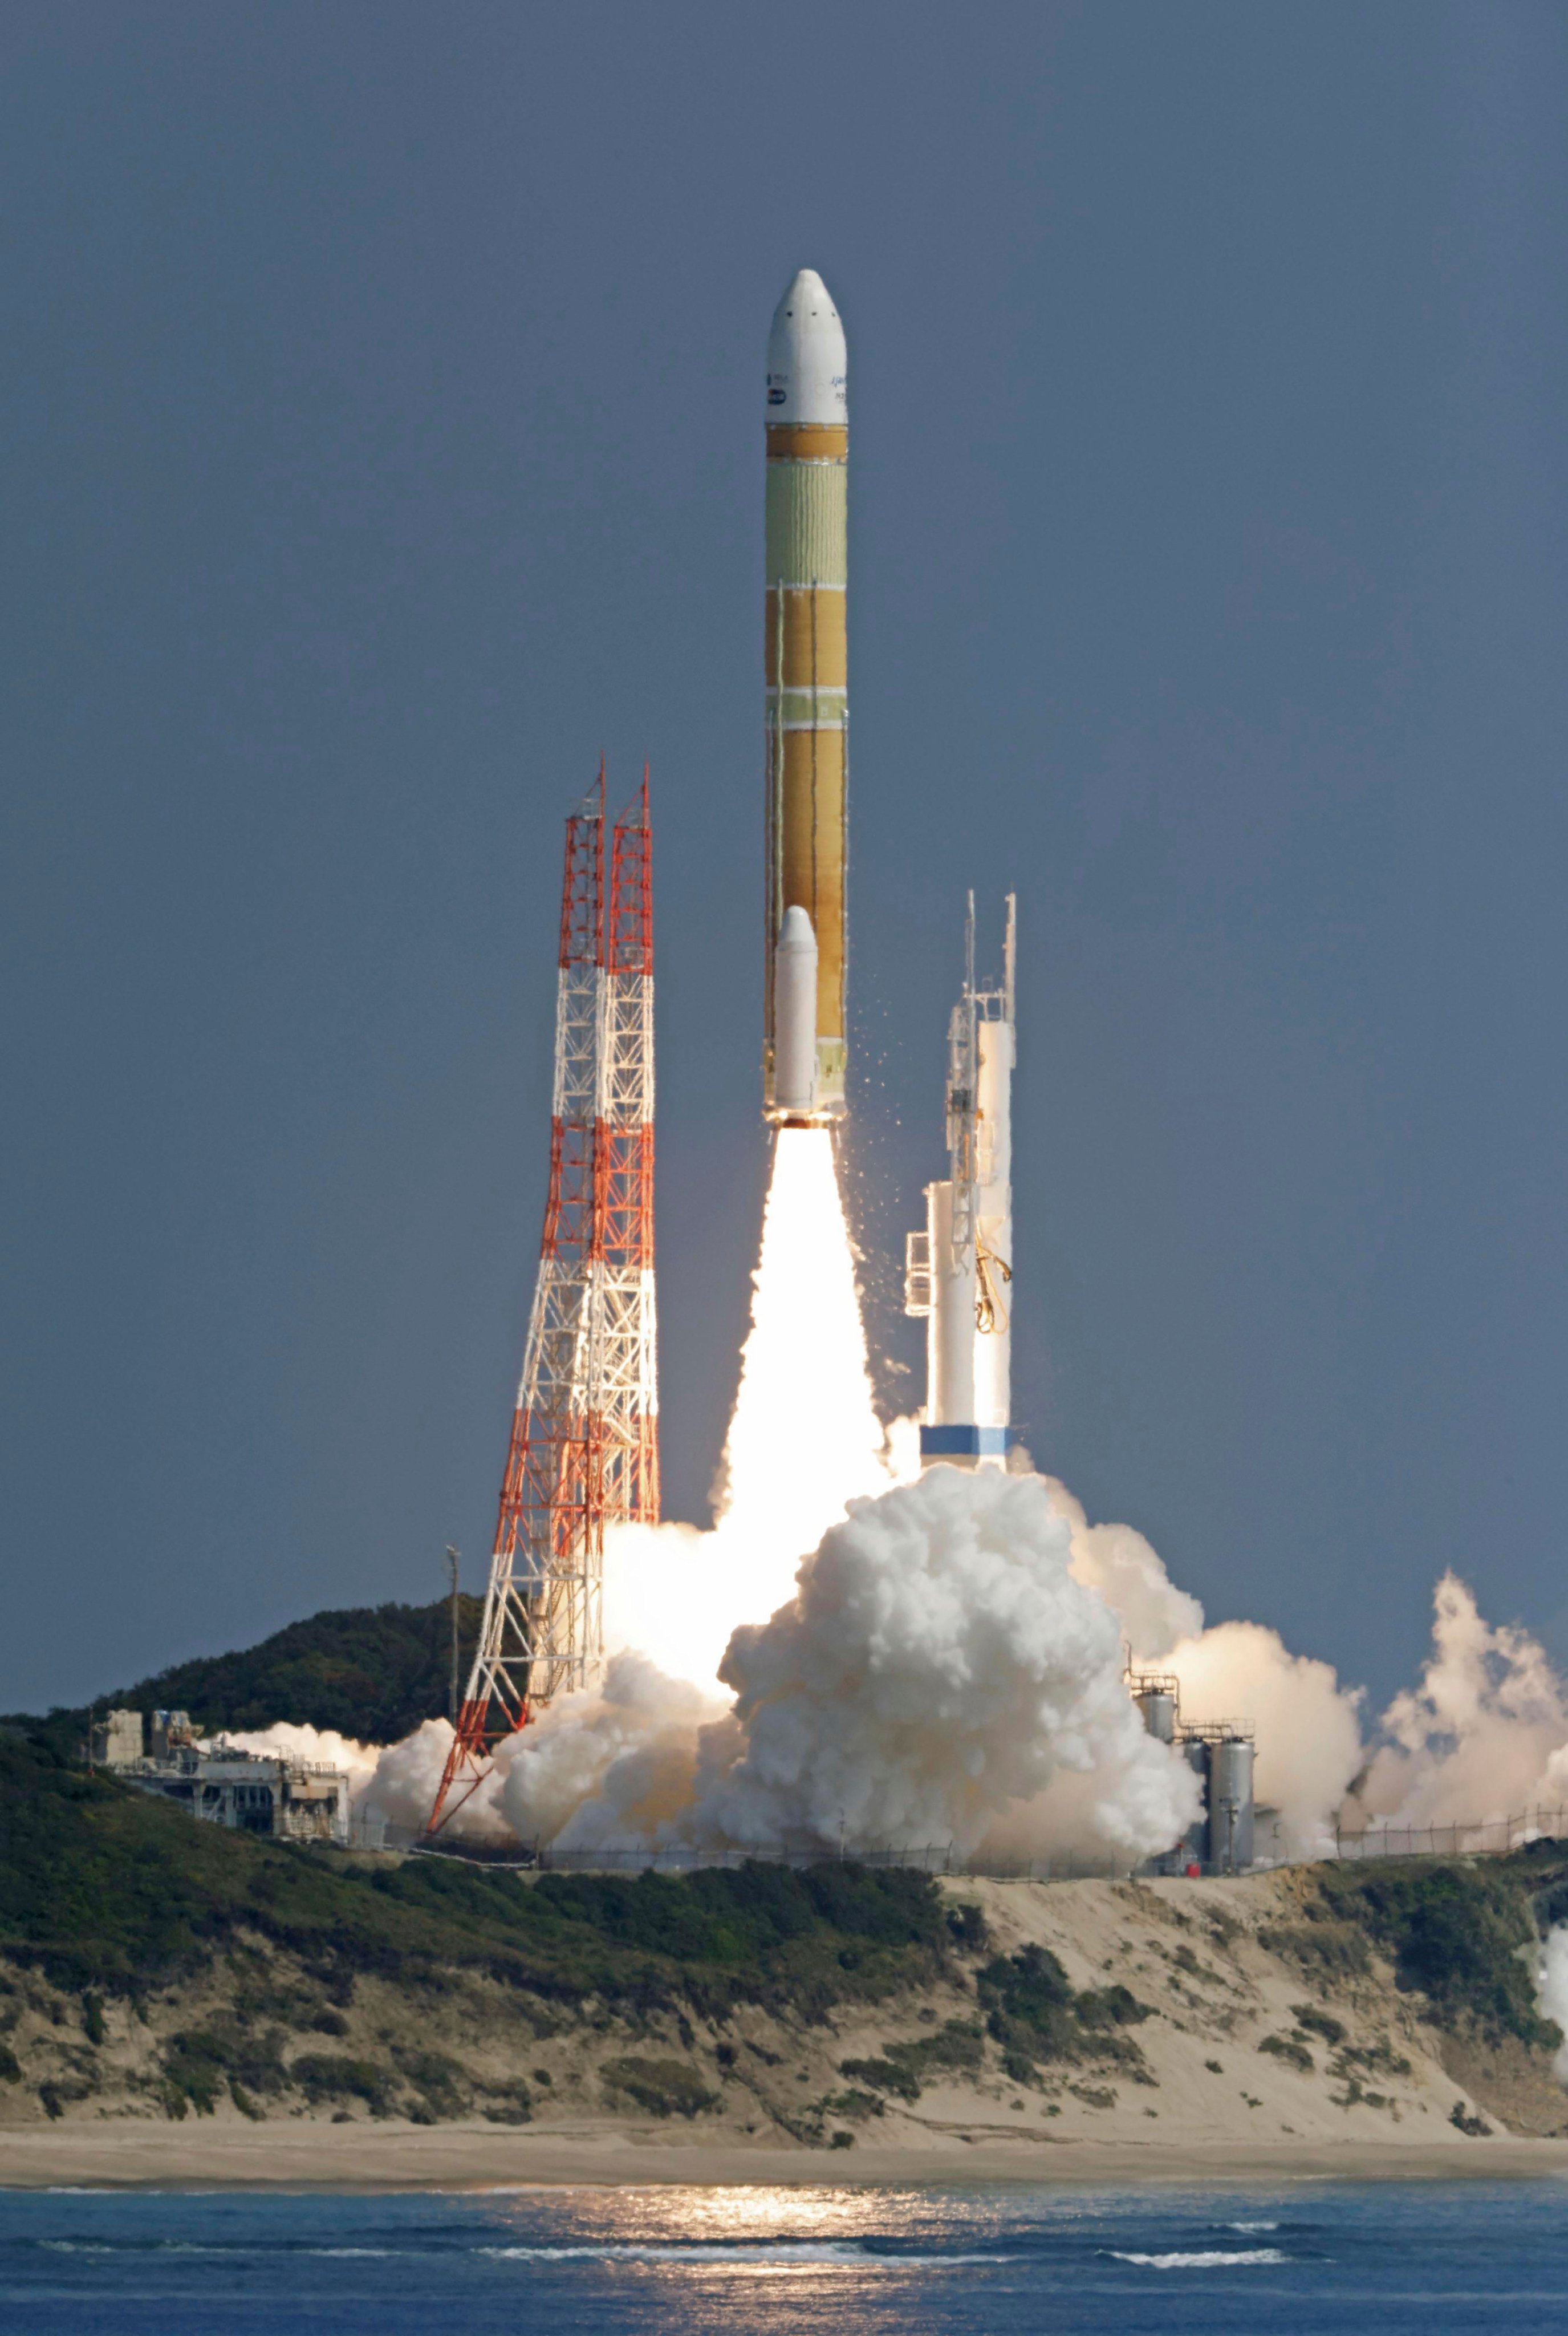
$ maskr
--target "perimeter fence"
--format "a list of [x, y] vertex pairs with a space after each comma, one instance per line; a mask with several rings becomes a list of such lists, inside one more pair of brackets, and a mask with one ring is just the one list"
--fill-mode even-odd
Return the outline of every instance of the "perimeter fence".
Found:
[[1353, 1832], [1336, 1829], [1333, 1856], [1345, 1860], [1467, 1855], [1505, 1855], [1539, 1841], [1568, 1840], [1568, 1807], [1534, 1807], [1501, 1819], [1413, 1828], [1376, 1826]]
[[[834, 1849], [819, 1844], [725, 1849], [618, 1844], [566, 1850], [548, 1844], [482, 1842], [454, 1835], [435, 1835], [380, 1820], [355, 1817], [350, 1824], [347, 1847], [442, 1858], [490, 1869], [579, 1874], [687, 1874], [765, 1864], [799, 1869], [834, 1862]], [[1302, 1863], [1509, 1854], [1537, 1841], [1568, 1841], [1568, 1806], [1531, 1808], [1503, 1819], [1436, 1826], [1337, 1829], [1329, 1844], [1305, 1857], [1281, 1855], [1261, 1860], [1254, 1871]], [[1201, 1874], [1203, 1879], [1226, 1876], [1230, 1869], [1169, 1857], [1134, 1861], [1125, 1856], [1064, 1852], [1030, 1860], [964, 1855], [951, 1844], [843, 1849], [836, 1854], [842, 1861], [874, 1870], [905, 1869], [957, 1878], [1048, 1882]]]
[[765, 1864], [801, 1869], [840, 1861], [872, 1870], [908, 1869], [934, 1875], [1045, 1881], [1128, 1878], [1137, 1868], [1127, 1857], [1065, 1853], [1030, 1860], [963, 1857], [951, 1844], [845, 1848], [842, 1853], [821, 1844], [709, 1850], [681, 1845], [654, 1849], [634, 1844], [615, 1844], [590, 1849], [562, 1849], [550, 1845], [480, 1843], [462, 1836], [435, 1837], [389, 1824], [350, 1839], [350, 1845], [446, 1858], [480, 1866], [543, 1873], [597, 1874], [657, 1873], [673, 1875]]

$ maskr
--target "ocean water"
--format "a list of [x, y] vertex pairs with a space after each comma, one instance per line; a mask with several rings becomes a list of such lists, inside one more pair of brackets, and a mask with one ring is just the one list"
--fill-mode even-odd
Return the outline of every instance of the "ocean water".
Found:
[[1277, 2190], [1083, 2192], [1011, 2185], [968, 2189], [574, 2188], [367, 2196], [62, 2191], [0, 2194], [0, 2330], [33, 2336], [177, 2336], [363, 2332], [524, 2336], [547, 2330], [619, 2336], [766, 2331], [768, 2336], [1048, 2336], [1135, 2328], [1291, 2336], [1297, 2331], [1568, 2331], [1568, 2184], [1300, 2184]]

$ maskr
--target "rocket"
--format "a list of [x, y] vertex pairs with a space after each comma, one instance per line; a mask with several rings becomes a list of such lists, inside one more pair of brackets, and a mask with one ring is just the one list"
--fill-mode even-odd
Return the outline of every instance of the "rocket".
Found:
[[847, 557], [847, 356], [842, 324], [820, 276], [803, 268], [792, 280], [774, 316], [767, 352], [765, 618], [766, 794], [765, 1039], [765, 1116], [774, 1124], [823, 1124], [844, 1112], [848, 732], [846, 638]]
[[950, 1018], [946, 1106], [950, 1175], [926, 1187], [927, 1225], [907, 1238], [905, 1311], [927, 1319], [928, 1396], [920, 1432], [922, 1465], [941, 1460], [959, 1466], [1005, 1465], [1010, 1441], [1010, 1287], [1012, 1277], [1010, 1158], [1010, 1093], [1015, 1056], [1016, 896], [1007, 897], [1003, 980], [999, 988], [979, 989], [975, 978], [973, 893], [969, 893], [965, 931], [965, 972], [962, 991]]

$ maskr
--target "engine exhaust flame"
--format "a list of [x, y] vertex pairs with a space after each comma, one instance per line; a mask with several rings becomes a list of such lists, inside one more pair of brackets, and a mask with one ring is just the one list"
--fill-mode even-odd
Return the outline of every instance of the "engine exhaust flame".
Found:
[[763, 1621], [792, 1595], [797, 1566], [852, 1500], [887, 1491], [897, 1478], [872, 1397], [852, 1252], [838, 1186], [831, 1133], [824, 1127], [786, 1127], [778, 1130], [738, 1388], [716, 1494], [716, 1523], [708, 1533], [683, 1524], [616, 1528], [606, 1551], [606, 1630], [609, 1650], [635, 1648], [668, 1675], [718, 1691], [716, 1676], [732, 1630], [743, 1622]]

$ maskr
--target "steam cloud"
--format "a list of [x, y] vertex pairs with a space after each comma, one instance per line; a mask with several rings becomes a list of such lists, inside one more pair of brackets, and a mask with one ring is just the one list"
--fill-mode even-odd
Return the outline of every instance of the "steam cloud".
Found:
[[[454, 1834], [576, 1849], [950, 1844], [958, 1853], [1038, 1857], [1072, 1848], [1138, 1855], [1168, 1847], [1194, 1809], [1195, 1784], [1183, 1761], [1144, 1734], [1121, 1682], [1122, 1655], [1177, 1676], [1186, 1717], [1258, 1723], [1257, 1798], [1277, 1811], [1276, 1854], [1310, 1856], [1330, 1844], [1333, 1825], [1476, 1824], [1568, 1796], [1568, 1689], [1527, 1633], [1485, 1621], [1468, 1588], [1450, 1574], [1437, 1585], [1433, 1650], [1417, 1686], [1398, 1696], [1365, 1744], [1359, 1692], [1251, 1621], [1206, 1627], [1201, 1604], [1174, 1583], [1150, 1542], [1124, 1523], [1092, 1523], [1065, 1484], [1033, 1473], [919, 1471], [909, 1422], [884, 1433], [874, 1411], [850, 1249], [826, 1132], [784, 1129], [778, 1139], [737, 1397], [710, 1532], [686, 1525], [623, 1529], [607, 1548], [605, 1604], [611, 1656], [601, 1686], [557, 1701], [499, 1749], [492, 1771], [452, 1822]], [[414, 1830], [426, 1820], [452, 1738], [448, 1724], [433, 1719], [390, 1748], [283, 1726], [235, 1740], [346, 1767], [355, 1808]], [[1542, 1979], [1568, 2009], [1568, 1933], [1550, 1944]]]
[[[1003, 1828], [1011, 1846], [1045, 1851], [1070, 1837], [1136, 1854], [1168, 1844], [1195, 1808], [1195, 1786], [1184, 1766], [1146, 1735], [1121, 1685], [1121, 1639], [1110, 1609], [1073, 1577], [1070, 1536], [1039, 1478], [938, 1469], [873, 1501], [858, 1502], [801, 1568], [796, 1594], [765, 1624], [741, 1626], [731, 1639], [722, 1676], [736, 1695], [730, 1731], [708, 1731], [688, 1825], [696, 1840], [737, 1844], [951, 1844], [966, 1854]], [[1090, 1782], [1069, 1817], [1052, 1804], [1050, 1788], [1059, 1771]]]
[[1537, 1641], [1521, 1629], [1486, 1624], [1468, 1587], [1450, 1572], [1442, 1576], [1435, 1594], [1433, 1651], [1417, 1687], [1398, 1694], [1382, 1718], [1383, 1743], [1375, 1754], [1352, 1804], [1370, 1820], [1399, 1826], [1482, 1824], [1539, 1808], [1557, 1809], [1568, 1799], [1568, 1689]]

